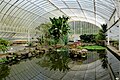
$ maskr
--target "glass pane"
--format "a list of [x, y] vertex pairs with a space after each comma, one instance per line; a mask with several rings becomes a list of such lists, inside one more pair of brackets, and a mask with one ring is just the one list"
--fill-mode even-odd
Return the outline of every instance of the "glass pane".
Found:
[[0, 6], [0, 12], [3, 10], [7, 3], [3, 2]]
[[7, 3], [11, 0], [4, 0], [4, 2], [8, 2]]
[[18, 1], [18, 6], [16, 3], [15, 5], [21, 8], [22, 7], [26, 4], [29, 4], [28, 1], [24, 0], [23, 1], [19, 3]]
[[105, 24], [105, 20], [99, 16], [96, 16], [96, 21], [97, 21], [102, 24]]
[[13, 4], [18, 0], [12, 0], [8, 3]]
[[58, 10], [50, 12], [54, 15], [59, 17], [60, 16], [65, 15], [63, 13]]
[[10, 14], [11, 16], [15, 16], [14, 15], [18, 10], [18, 8], [16, 6], [13, 11], [12, 9], [12, 12]]
[[7, 12], [6, 14], [10, 14], [11, 12], [12, 11], [13, 11], [15, 7], [13, 5], [11, 8], [9, 7], [10, 8]]
[[4, 8], [2, 12], [2, 13], [6, 13], [6, 11], [12, 6], [8, 4], [4, 7]]
[[67, 6], [60, 0], [59, 1], [55, 0], [51, 0], [52, 3], [59, 8], [67, 8]]
[[68, 7], [71, 8], [80, 8], [79, 3], [78, 5], [77, 1], [67, 1], [65, 2]]
[[69, 16], [75, 16], [71, 10], [69, 9], [62, 9], [63, 12]]
[[84, 9], [93, 11], [94, 9], [94, 5], [93, 1], [88, 0], [82, 1], [84, 0], [80, 0], [79, 2], [83, 10]]
[[81, 9], [69, 9], [76, 15], [74, 16], [85, 17], [84, 14]]

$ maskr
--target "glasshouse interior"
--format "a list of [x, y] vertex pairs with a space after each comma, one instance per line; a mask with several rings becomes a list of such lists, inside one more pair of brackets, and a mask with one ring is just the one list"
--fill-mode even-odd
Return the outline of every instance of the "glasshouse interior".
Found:
[[120, 80], [120, 0], [0, 0], [0, 80]]

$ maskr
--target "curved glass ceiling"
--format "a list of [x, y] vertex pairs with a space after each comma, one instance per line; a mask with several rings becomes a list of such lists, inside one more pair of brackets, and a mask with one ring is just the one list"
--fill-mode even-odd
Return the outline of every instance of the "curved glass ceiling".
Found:
[[65, 15], [70, 17], [70, 21], [84, 21], [89, 22], [98, 26], [101, 24], [106, 23], [110, 18], [110, 17], [115, 9], [114, 0], [0, 0], [0, 29], [8, 29], [9, 26], [9, 30], [11, 30], [15, 31], [14, 28], [21, 30], [20, 29], [30, 30], [34, 29], [39, 25], [44, 22], [48, 22], [49, 21], [49, 17], [56, 17], [60, 16]]

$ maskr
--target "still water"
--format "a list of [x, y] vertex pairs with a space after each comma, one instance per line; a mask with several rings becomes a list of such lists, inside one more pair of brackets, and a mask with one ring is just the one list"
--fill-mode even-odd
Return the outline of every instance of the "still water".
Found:
[[[22, 60], [19, 62], [10, 66], [9, 64], [2, 65], [1, 63], [0, 68], [0, 80], [89, 80], [111, 80], [107, 69], [102, 67], [102, 64], [99, 53], [98, 53], [95, 51], [90, 51], [85, 55], [87, 55], [86, 58], [82, 59], [69, 59], [68, 65], [65, 61], [64, 63], [64, 60], [62, 60], [66, 58], [61, 58], [56, 61], [56, 63], [51, 63], [49, 65], [43, 66], [45, 64], [50, 62], [47, 62], [42, 59], [42, 58], [46, 59], [46, 56], [40, 56], [34, 57], [31, 59], [26, 59]], [[66, 68], [64, 67], [68, 66], [70, 69], [63, 71], [61, 71], [57, 68], [54, 71], [54, 67], [51, 71], [50, 68], [51, 64], [53, 67], [53, 65], [57, 67], [61, 68], [60, 66], [65, 65], [67, 66], [63, 66], [62, 68]], [[109, 58], [110, 55], [108, 55], [109, 54], [112, 54], [107, 51], [108, 54], [107, 54], [108, 58]], [[58, 63], [61, 59], [61, 63], [59, 65]], [[53, 56], [55, 57], [53, 54], [52, 58]], [[57, 59], [53, 59], [55, 60]], [[42, 65], [41, 63], [42, 61]], [[48, 60], [48, 57], [47, 58]]]

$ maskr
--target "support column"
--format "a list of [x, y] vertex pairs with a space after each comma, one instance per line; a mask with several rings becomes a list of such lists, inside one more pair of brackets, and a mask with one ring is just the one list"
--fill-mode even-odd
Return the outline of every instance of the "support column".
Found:
[[76, 41], [75, 38], [75, 21], [73, 22], [74, 30], [74, 38], [73, 36], [74, 42]]
[[30, 34], [28, 29], [28, 42], [30, 42]]
[[[119, 9], [117, 9], [118, 13], [118, 18], [120, 18], [120, 0], [118, 0], [117, 4], [118, 2], [117, 6], [118, 4], [117, 8]], [[118, 22], [119, 24], [119, 52], [120, 50], [120, 21]]]
[[110, 30], [108, 30], [107, 35], [108, 33], [107, 45], [110, 45], [109, 40], [110, 42]]
[[[109, 40], [110, 42], [110, 28], [107, 32], [108, 37], [107, 38], [107, 45], [110, 45]], [[111, 26], [110, 21], [109, 21], [107, 25], [107, 29], [108, 28]]]
[[[118, 5], [117, 3], [118, 7], [118, 18], [120, 18], [120, 0], [118, 0]], [[119, 22], [119, 53], [120, 51], [120, 20]], [[119, 67], [119, 76], [118, 80], [120, 79], [120, 61], [118, 65]]]
[[82, 34], [82, 26], [81, 28], [81, 36]]
[[120, 50], [120, 20], [119, 22], [119, 52]]

